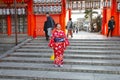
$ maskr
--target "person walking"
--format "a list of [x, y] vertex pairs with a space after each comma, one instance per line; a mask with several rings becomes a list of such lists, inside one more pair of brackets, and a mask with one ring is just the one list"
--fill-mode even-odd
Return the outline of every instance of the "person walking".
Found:
[[115, 23], [114, 16], [111, 16], [111, 18], [108, 23], [108, 29], [107, 38], [109, 36], [109, 32], [111, 37], [112, 37], [113, 29], [114, 31]]
[[46, 13], [47, 21], [47, 26], [46, 24], [47, 27], [48, 35], [50, 38], [51, 34], [53, 27], [54, 29], [55, 23], [53, 19], [49, 14], [49, 12]]
[[67, 33], [67, 37], [69, 37], [69, 33], [72, 38], [73, 36], [73, 24], [72, 19], [71, 17], [67, 23], [67, 31], [68, 29]]
[[44, 22], [44, 27], [45, 35], [47, 42], [49, 39], [48, 32], [47, 28], [48, 29], [47, 21]]
[[55, 56], [54, 62], [54, 66], [57, 67], [62, 67], [63, 65], [63, 57], [64, 51], [69, 44], [69, 42], [64, 32], [64, 31], [61, 30], [61, 25], [58, 23], [57, 23], [54, 30], [50, 39], [50, 41], [48, 45], [50, 47], [54, 50], [54, 58]]

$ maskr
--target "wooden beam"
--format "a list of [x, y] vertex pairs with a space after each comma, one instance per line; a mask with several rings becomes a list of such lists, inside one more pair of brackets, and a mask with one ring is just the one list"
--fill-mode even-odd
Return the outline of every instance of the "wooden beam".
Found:
[[[28, 5], [24, 3], [25, 4], [18, 3], [17, 2], [16, 7], [26, 7]], [[14, 7], [14, 4], [12, 4], [11, 7]]]

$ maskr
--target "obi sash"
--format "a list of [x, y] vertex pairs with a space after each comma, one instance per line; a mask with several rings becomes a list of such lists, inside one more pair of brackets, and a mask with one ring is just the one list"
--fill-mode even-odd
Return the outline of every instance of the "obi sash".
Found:
[[63, 38], [54, 38], [54, 41], [57, 42], [64, 42], [66, 40]]

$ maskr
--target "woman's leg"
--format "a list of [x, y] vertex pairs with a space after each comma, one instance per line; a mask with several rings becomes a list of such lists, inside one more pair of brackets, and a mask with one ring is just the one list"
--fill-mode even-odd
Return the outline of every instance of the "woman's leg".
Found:
[[47, 29], [45, 32], [46, 40], [50, 39], [49, 38]]
[[111, 35], [110, 35], [112, 38], [113, 29], [111, 29]]
[[71, 37], [73, 37], [73, 33], [71, 28], [70, 33]]
[[70, 30], [68, 30], [67, 33], [67, 37], [69, 37]]
[[110, 30], [109, 28], [107, 35], [108, 38], [110, 31]]

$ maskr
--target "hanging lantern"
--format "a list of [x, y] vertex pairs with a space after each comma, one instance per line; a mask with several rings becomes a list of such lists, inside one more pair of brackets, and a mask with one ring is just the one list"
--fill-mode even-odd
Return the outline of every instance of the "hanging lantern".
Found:
[[15, 12], [14, 8], [11, 8], [10, 10], [10, 14], [13, 15]]
[[107, 7], [110, 8], [111, 6], [111, 0], [108, 0], [107, 3]]
[[82, 9], [85, 9], [85, 1], [82, 1]]
[[2, 14], [5, 15], [6, 15], [6, 8], [3, 8], [2, 10]]
[[19, 15], [23, 14], [21, 12], [21, 8], [19, 8], [17, 9], [18, 15]]
[[6, 14], [9, 15], [10, 13], [10, 11], [8, 7], [6, 10]]
[[72, 3], [70, 2], [69, 1], [68, 6], [69, 9], [72, 8]]
[[105, 9], [107, 7], [107, 3], [108, 2], [104, 1], [103, 0], [102, 5]]

